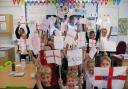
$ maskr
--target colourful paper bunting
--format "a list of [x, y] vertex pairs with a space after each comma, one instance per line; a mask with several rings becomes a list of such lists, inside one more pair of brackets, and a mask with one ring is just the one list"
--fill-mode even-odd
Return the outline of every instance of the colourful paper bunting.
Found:
[[67, 6], [68, 4], [68, 7], [74, 7], [74, 6], [78, 7], [83, 6], [87, 3], [92, 3], [92, 4], [96, 3], [102, 5], [119, 5], [121, 1], [122, 0], [12, 0], [13, 4], [15, 5], [19, 5], [20, 4], [21, 5], [26, 3], [30, 5], [34, 4], [35, 5], [42, 5], [46, 4], [44, 5], [50, 4], [54, 4], [54, 5], [58, 4], [61, 5], [62, 4]]

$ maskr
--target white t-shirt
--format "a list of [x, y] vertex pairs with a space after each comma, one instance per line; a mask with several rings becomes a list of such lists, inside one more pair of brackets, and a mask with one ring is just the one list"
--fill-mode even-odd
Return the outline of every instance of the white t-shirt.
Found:
[[67, 21], [63, 22], [61, 22], [61, 31], [63, 32], [68, 29], [66, 27], [67, 25]]
[[27, 54], [28, 44], [28, 39], [24, 39], [21, 37], [18, 41], [19, 49], [21, 52], [21, 54]]
[[57, 36], [61, 36], [62, 34], [61, 30], [56, 29], [55, 32], [56, 37]]
[[107, 36], [103, 37], [104, 36], [100, 36], [100, 40], [99, 49], [100, 51], [104, 51], [105, 47], [103, 46], [105, 46], [105, 42], [108, 41]]
[[77, 25], [71, 25], [69, 22], [68, 24], [68, 30], [72, 30], [76, 31], [77, 29]]

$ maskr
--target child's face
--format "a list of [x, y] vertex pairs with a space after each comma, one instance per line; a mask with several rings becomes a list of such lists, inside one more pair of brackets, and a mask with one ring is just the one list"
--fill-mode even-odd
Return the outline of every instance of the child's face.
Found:
[[23, 28], [21, 27], [19, 31], [20, 36], [21, 35], [25, 32]]
[[77, 80], [73, 78], [69, 77], [68, 76], [67, 82], [67, 86], [70, 87], [75, 87], [77, 83]]
[[54, 42], [54, 35], [51, 36], [51, 41]]
[[87, 69], [90, 75], [91, 73], [93, 76], [94, 72], [94, 65], [95, 67], [94, 63], [88, 63]]
[[43, 85], [45, 86], [49, 86], [51, 82], [51, 75], [49, 74], [42, 74], [41, 76]]
[[104, 59], [101, 63], [101, 67], [110, 67], [111, 65], [109, 61], [105, 60]]
[[107, 30], [106, 29], [102, 29], [102, 36], [105, 37], [107, 33]]
[[75, 19], [74, 18], [70, 20], [70, 22], [73, 26], [75, 23]]
[[90, 39], [95, 39], [95, 33], [91, 33], [93, 34], [90, 34]]

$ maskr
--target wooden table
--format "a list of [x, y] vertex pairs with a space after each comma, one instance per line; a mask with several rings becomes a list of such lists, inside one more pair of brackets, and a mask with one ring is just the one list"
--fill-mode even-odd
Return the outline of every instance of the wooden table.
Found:
[[7, 59], [11, 60], [15, 60], [15, 48], [13, 47], [0, 47], [0, 59], [2, 60]]
[[[113, 66], [128, 66], [128, 59], [125, 59], [123, 58], [119, 55], [114, 55], [111, 57], [112, 59], [113, 64], [112, 62]], [[114, 65], [115, 64], [117, 65]]]
[[[33, 89], [34, 85], [35, 85], [36, 81], [35, 79], [32, 79], [30, 75], [32, 75], [30, 74], [35, 72], [35, 68], [33, 64], [31, 63], [27, 64], [26, 65], [26, 66], [24, 70], [25, 74], [23, 77], [15, 77], [7, 75], [11, 72], [11, 69], [12, 71], [11, 66], [7, 66], [4, 70], [0, 71], [0, 89], [3, 88], [1, 89], [6, 88], [6, 86], [25, 86], [29, 89]], [[16, 67], [16, 71], [21, 71], [22, 70], [21, 67]]]

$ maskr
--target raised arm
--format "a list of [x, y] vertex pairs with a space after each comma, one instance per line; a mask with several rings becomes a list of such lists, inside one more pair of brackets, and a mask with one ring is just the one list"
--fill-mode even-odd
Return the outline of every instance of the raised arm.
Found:
[[37, 77], [36, 81], [37, 79], [37, 85], [38, 89], [44, 89], [41, 83], [41, 78], [39, 74], [39, 73], [35, 76]]
[[59, 80], [58, 82], [60, 89], [65, 89], [64, 85], [63, 84], [63, 80]]
[[111, 25], [109, 33], [107, 37], [107, 39], [109, 39], [111, 35], [112, 27]]
[[89, 43], [89, 39], [87, 31], [86, 32], [86, 39], [87, 43]]
[[99, 29], [99, 27], [96, 32], [96, 40], [97, 42], [100, 37], [100, 33], [101, 33]]
[[15, 31], [16, 38], [19, 39], [20, 39], [20, 35], [18, 31], [19, 31], [20, 25], [18, 25]]
[[28, 24], [26, 24], [27, 32], [27, 39], [29, 37], [30, 31]]

